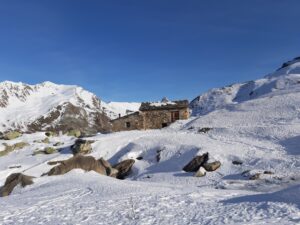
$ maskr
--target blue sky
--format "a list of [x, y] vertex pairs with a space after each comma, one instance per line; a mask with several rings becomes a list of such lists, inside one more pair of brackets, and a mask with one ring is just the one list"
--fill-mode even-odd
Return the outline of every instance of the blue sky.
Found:
[[33, 84], [48, 80], [57, 83], [79, 85], [95, 93], [106, 101], [140, 101], [159, 100], [164, 96], [174, 99], [190, 99], [211, 88], [259, 78], [276, 69], [285, 61], [300, 55], [300, 31], [299, 27], [300, 15], [300, 1], [294, 0], [225, 0], [189, 0], [154, 0], [150, 1], [136, 0], [103, 1], [99, 0], [18, 0], [0, 0], [0, 79], [18, 81]]

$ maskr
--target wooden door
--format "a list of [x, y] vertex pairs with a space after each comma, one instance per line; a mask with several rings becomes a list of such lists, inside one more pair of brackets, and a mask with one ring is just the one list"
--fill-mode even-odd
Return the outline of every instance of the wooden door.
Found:
[[176, 122], [174, 121], [179, 120], [179, 111], [174, 111], [172, 112], [171, 113], [171, 122]]

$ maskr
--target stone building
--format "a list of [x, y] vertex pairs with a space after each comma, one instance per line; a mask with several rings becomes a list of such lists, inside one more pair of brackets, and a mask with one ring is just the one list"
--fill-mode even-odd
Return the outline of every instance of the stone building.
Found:
[[138, 111], [128, 115], [115, 119], [111, 121], [112, 125], [112, 131], [116, 132], [117, 131], [135, 130], [158, 129], [166, 127], [177, 120], [183, 120], [189, 118], [189, 104], [188, 100], [172, 101], [165, 100], [161, 102], [157, 102], [149, 103], [151, 102], [142, 103]]

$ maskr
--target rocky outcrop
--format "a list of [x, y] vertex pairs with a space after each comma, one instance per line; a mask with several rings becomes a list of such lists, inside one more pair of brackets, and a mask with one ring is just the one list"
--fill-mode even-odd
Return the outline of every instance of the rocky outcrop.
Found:
[[0, 188], [0, 196], [3, 197], [10, 195], [13, 190], [17, 185], [21, 185], [21, 187], [25, 187], [25, 186], [33, 184], [33, 183], [32, 179], [35, 177], [25, 175], [21, 173], [14, 173], [7, 177], [7, 178], [3, 187]]
[[71, 146], [71, 148], [73, 155], [82, 154], [87, 154], [91, 153], [92, 149], [92, 145], [90, 145], [94, 142], [92, 141], [90, 141], [81, 139], [77, 139], [74, 145]]
[[201, 166], [207, 162], [208, 160], [209, 154], [207, 153], [204, 154], [199, 156], [194, 157], [186, 166], [184, 166], [183, 170], [186, 172], [197, 172]]
[[125, 179], [125, 177], [129, 175], [131, 171], [133, 164], [134, 166], [135, 160], [131, 159], [126, 159], [128, 160], [125, 160], [113, 166], [113, 168], [117, 170], [118, 172], [116, 177], [119, 179]]
[[94, 171], [102, 175], [107, 175], [106, 168], [103, 164], [99, 163], [99, 161], [94, 158], [95, 157], [89, 156], [77, 155], [67, 160], [52, 162], [53, 164], [56, 163], [60, 164], [56, 166], [51, 169], [48, 173], [42, 175], [54, 176], [52, 175], [62, 175], [74, 169], [81, 169], [85, 171]]

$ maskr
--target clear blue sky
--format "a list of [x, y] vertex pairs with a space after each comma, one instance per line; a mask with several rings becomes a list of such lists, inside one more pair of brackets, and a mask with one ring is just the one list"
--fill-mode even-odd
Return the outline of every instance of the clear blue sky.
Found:
[[300, 1], [296, 0], [180, 0], [135, 0], [31, 0], [0, 0], [0, 79], [18, 81], [33, 84], [48, 80], [57, 83], [80, 85], [93, 92], [106, 101], [134, 101], [159, 100], [164, 96], [174, 99], [192, 98], [211, 88], [258, 78], [276, 69], [285, 61], [300, 55]]

